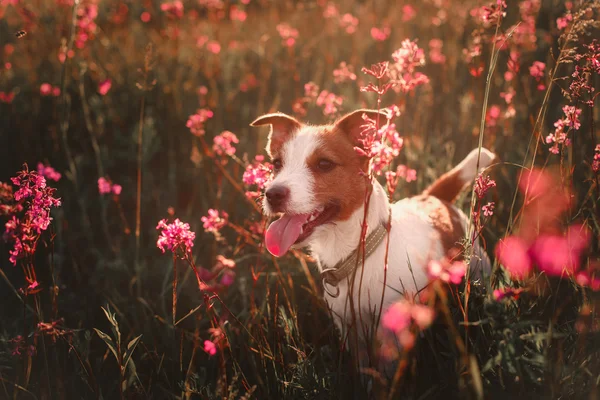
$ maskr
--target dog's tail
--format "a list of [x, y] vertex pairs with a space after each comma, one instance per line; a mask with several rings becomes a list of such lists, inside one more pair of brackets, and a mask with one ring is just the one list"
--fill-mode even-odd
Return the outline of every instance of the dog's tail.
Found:
[[[452, 169], [443, 175], [430, 185], [423, 193], [448, 202], [453, 202], [463, 188], [474, 180], [479, 172], [477, 169], [478, 149], [474, 149], [467, 155], [468, 156]], [[479, 159], [479, 170], [488, 167], [496, 158], [495, 154], [482, 147]]]

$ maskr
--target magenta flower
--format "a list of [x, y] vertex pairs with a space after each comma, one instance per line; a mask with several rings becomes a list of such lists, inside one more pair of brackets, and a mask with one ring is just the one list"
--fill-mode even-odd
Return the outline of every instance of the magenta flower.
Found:
[[485, 195], [491, 188], [496, 186], [496, 182], [488, 176], [484, 176], [483, 173], [480, 173], [477, 178], [475, 182], [474, 189], [475, 193], [479, 199], [482, 199]]
[[204, 351], [210, 355], [210, 356], [214, 356], [216, 354], [217, 350], [216, 344], [209, 340], [205, 340], [204, 343]]
[[162, 229], [162, 230], [157, 241], [157, 247], [164, 253], [166, 249], [175, 253], [178, 249], [182, 249], [185, 254], [190, 252], [194, 245], [195, 233], [191, 231], [189, 224], [181, 222], [179, 219], [175, 219], [171, 224], [167, 224], [167, 219], [162, 219], [158, 224], [156, 229]]
[[461, 260], [457, 261], [451, 261], [445, 257], [441, 261], [431, 260], [427, 266], [427, 272], [430, 280], [440, 280], [447, 283], [451, 283], [457, 285], [461, 283], [464, 276], [465, 276], [467, 267], [464, 261]]
[[[334, 82], [339, 83], [350, 81], [356, 81], [357, 77], [353, 70], [353, 67], [345, 62], [341, 62], [338, 67], [338, 68], [333, 71]], [[305, 87], [306, 89], [306, 84]]]
[[287, 47], [293, 47], [299, 35], [298, 29], [292, 28], [288, 23], [282, 23], [275, 26], [282, 40], [283, 45]]
[[513, 279], [523, 279], [531, 273], [532, 267], [531, 260], [527, 253], [528, 249], [527, 244], [521, 239], [514, 236], [510, 236], [500, 241], [496, 248], [496, 255], [499, 261], [507, 270]]
[[40, 87], [40, 95], [43, 96], [50, 96], [52, 93], [52, 85], [48, 83], [42, 83]]
[[98, 186], [100, 194], [106, 194], [111, 193], [111, 184], [106, 178], [102, 177], [98, 179]]
[[208, 215], [201, 218], [201, 220], [203, 223], [203, 227], [206, 232], [218, 233], [228, 222], [228, 214], [224, 211], [220, 211], [213, 209], [208, 209]]
[[500, 262], [508, 271], [514, 279], [522, 279], [530, 274], [533, 265], [550, 276], [561, 276], [565, 273], [573, 275], [579, 270], [581, 254], [589, 244], [591, 237], [589, 230], [584, 225], [572, 225], [564, 236], [545, 234], [538, 237], [529, 245], [523, 240], [513, 235], [500, 241], [496, 249], [496, 254]]
[[216, 136], [213, 140], [213, 151], [217, 154], [221, 156], [227, 155], [231, 156], [235, 154], [236, 150], [233, 144], [238, 144], [239, 140], [235, 134], [229, 131], [223, 131], [222, 133]]
[[58, 182], [61, 178], [61, 174], [57, 172], [54, 168], [49, 165], [44, 165], [44, 164], [40, 162], [37, 166], [37, 170], [38, 174], [43, 176], [47, 179], [52, 180]]
[[161, 4], [160, 9], [166, 14], [168, 18], [173, 19], [181, 19], [184, 14], [184, 7], [182, 1], [176, 0], [177, 1], [168, 2]]
[[539, 80], [543, 78], [546, 65], [545, 63], [539, 61], [535, 61], [529, 68], [530, 75], [536, 79], [537, 80]]
[[493, 215], [495, 207], [495, 203], [493, 202], [488, 202], [486, 205], [482, 206], [482, 211], [484, 216], [486, 217], [490, 217]]
[[187, 121], [186, 125], [190, 130], [190, 132], [196, 136], [202, 136], [205, 134], [204, 125], [207, 120], [213, 117], [213, 111], [206, 109], [199, 109], [196, 114], [191, 115]]
[[418, 86], [425, 84], [429, 82], [429, 78], [422, 73], [416, 71], [416, 68], [423, 66], [425, 63], [425, 52], [414, 42], [406, 39], [401, 43], [401, 47], [392, 54], [395, 63], [389, 65], [388, 76], [394, 84], [393, 88], [397, 92], [407, 93], [413, 90]]
[[249, 186], [256, 185], [260, 191], [261, 190], [264, 189], [265, 185], [272, 179], [272, 171], [273, 169], [271, 164], [267, 162], [264, 162], [264, 156], [258, 154], [255, 158], [253, 163], [247, 166], [242, 178], [244, 184]]
[[434, 310], [426, 306], [418, 304], [412, 304], [405, 301], [400, 301], [395, 303], [383, 314], [382, 321], [383, 327], [393, 332], [397, 335], [410, 328], [413, 323], [421, 330], [426, 329], [433, 321], [435, 317], [435, 313]]
[[45, 178], [36, 172], [28, 170], [26, 166], [24, 170], [20, 171], [16, 177], [11, 178], [14, 185], [18, 186], [18, 190], [14, 194], [14, 199], [20, 205], [10, 207], [7, 211], [19, 212], [25, 209], [25, 214], [20, 217], [13, 215], [5, 225], [5, 231], [3, 237], [6, 242], [13, 242], [13, 249], [9, 251], [11, 264], [16, 265], [18, 259], [34, 254], [39, 236], [47, 229], [51, 222], [50, 209], [61, 205], [60, 199], [53, 197], [55, 190], [47, 186]]
[[496, 301], [500, 301], [506, 298], [513, 298], [517, 299], [522, 292], [523, 292], [523, 288], [512, 288], [508, 287], [510, 288], [499, 289], [495, 289], [493, 292], [493, 296]]
[[111, 88], [112, 86], [112, 82], [110, 79], [106, 79], [102, 81], [101, 81], [98, 86], [98, 93], [103, 96], [106, 95]]
[[397, 334], [401, 331], [406, 329], [410, 326], [411, 320], [411, 309], [410, 304], [404, 301], [400, 301], [392, 305], [384, 314], [382, 318], [382, 325], [387, 329]]
[[117, 184], [112, 183], [109, 179], [102, 177], [98, 179], [98, 185], [99, 193], [102, 194], [108, 194], [112, 193], [117, 196], [121, 194], [122, 188], [122, 186]]

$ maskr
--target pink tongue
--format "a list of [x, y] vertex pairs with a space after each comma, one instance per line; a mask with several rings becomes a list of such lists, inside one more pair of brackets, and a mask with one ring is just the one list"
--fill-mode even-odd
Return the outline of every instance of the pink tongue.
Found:
[[302, 232], [302, 226], [307, 220], [310, 214], [288, 215], [284, 214], [281, 218], [271, 223], [265, 234], [265, 243], [268, 250], [273, 255], [278, 257], [284, 255], [296, 241]]

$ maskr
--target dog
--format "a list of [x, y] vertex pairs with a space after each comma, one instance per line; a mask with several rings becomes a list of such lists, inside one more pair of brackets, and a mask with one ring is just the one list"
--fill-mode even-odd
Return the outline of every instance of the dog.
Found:
[[[373, 324], [373, 316], [385, 310], [404, 295], [416, 294], [428, 284], [426, 268], [428, 261], [442, 259], [466, 237], [468, 218], [452, 204], [463, 188], [474, 180], [478, 174], [477, 165], [481, 168], [489, 166], [496, 156], [487, 149], [473, 150], [462, 162], [439, 178], [420, 195], [391, 204], [383, 187], [374, 179], [372, 185], [361, 172], [367, 171], [368, 159], [354, 150], [359, 144], [365, 114], [372, 119], [377, 118], [377, 110], [357, 110], [341, 118], [333, 124], [316, 126], [305, 124], [286, 114], [278, 113], [264, 115], [253, 121], [252, 126], [271, 125], [266, 151], [271, 158], [274, 170], [273, 180], [265, 187], [264, 213], [269, 216], [282, 215], [271, 223], [265, 234], [265, 246], [275, 256], [282, 256], [291, 248], [308, 248], [316, 261], [323, 280], [325, 299], [342, 334], [348, 330], [357, 315], [361, 315], [362, 325]], [[475, 243], [471, 266], [472, 270], [490, 270], [490, 262], [479, 243]], [[368, 189], [373, 189], [368, 204], [363, 267], [363, 255], [360, 244], [365, 214], [365, 195]], [[386, 254], [388, 267], [384, 273]]]

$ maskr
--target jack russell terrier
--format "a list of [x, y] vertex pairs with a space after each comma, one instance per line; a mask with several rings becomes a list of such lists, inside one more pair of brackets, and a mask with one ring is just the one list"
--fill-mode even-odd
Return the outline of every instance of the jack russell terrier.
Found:
[[[366, 240], [364, 246], [364, 271], [359, 271], [363, 265], [361, 234], [365, 212], [365, 194], [371, 182], [360, 171], [367, 171], [369, 160], [355, 151], [354, 147], [359, 146], [364, 114], [373, 119], [377, 118], [377, 110], [358, 110], [343, 117], [333, 124], [314, 126], [302, 123], [282, 112], [260, 116], [251, 126], [271, 125], [267, 147], [274, 169], [274, 179], [267, 185], [263, 204], [265, 215], [282, 214], [280, 218], [270, 224], [265, 235], [266, 248], [275, 256], [282, 256], [291, 248], [308, 247], [316, 260], [323, 281], [325, 298], [343, 335], [357, 309], [372, 324], [374, 314], [386, 309], [405, 294], [416, 294], [428, 284], [426, 269], [428, 261], [441, 259], [465, 238], [468, 221], [467, 217], [451, 203], [465, 186], [477, 176], [478, 151], [474, 150], [457, 166], [442, 176], [420, 195], [399, 201], [391, 205], [382, 186], [374, 179], [370, 200], [368, 204]], [[470, 268], [489, 270], [489, 260], [480, 245], [476, 242]], [[480, 169], [489, 166], [496, 156], [488, 150], [482, 148], [478, 159]], [[384, 269], [388, 234], [389, 239], [387, 281], [388, 289], [384, 290]], [[351, 283], [354, 274], [357, 283], [361, 275], [361, 285]], [[350, 287], [353, 291], [350, 302]]]

